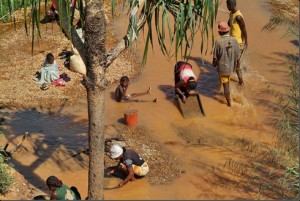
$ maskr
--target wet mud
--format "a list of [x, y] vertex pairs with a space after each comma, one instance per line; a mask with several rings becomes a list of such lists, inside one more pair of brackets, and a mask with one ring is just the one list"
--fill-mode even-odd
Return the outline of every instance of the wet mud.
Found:
[[[149, 162], [151, 172], [145, 178], [129, 183], [122, 188], [104, 191], [105, 199], [282, 199], [280, 192], [276, 192], [265, 189], [262, 193], [258, 193], [263, 182], [272, 182], [272, 177], [268, 176], [269, 172], [280, 168], [274, 154], [265, 151], [270, 147], [274, 146], [276, 142], [275, 131], [271, 124], [278, 118], [276, 114], [277, 106], [276, 98], [271, 95], [271, 91], [285, 92], [288, 81], [288, 66], [286, 62], [287, 50], [295, 48], [294, 38], [281, 38], [284, 31], [282, 27], [276, 32], [269, 33], [261, 30], [268, 21], [271, 14], [268, 10], [267, 1], [246, 0], [237, 2], [245, 17], [249, 40], [249, 48], [244, 65], [244, 73], [245, 87], [238, 87], [237, 78], [233, 77], [230, 87], [233, 104], [232, 108], [227, 108], [222, 90], [219, 85], [217, 72], [211, 66], [212, 54], [200, 55], [200, 44], [196, 43], [190, 58], [194, 71], [199, 78], [197, 90], [199, 92], [206, 116], [184, 119], [175, 100], [173, 70], [175, 59], [168, 60], [159, 53], [159, 48], [155, 42], [153, 52], [149, 51], [148, 62], [140, 78], [132, 79], [128, 93], [143, 91], [151, 86], [152, 92], [148, 99], [159, 98], [157, 103], [147, 102], [115, 103], [113, 95], [117, 83], [113, 84], [106, 90], [105, 138], [118, 136], [123, 133], [126, 145], [142, 153]], [[5, 119], [1, 124], [7, 139], [12, 145], [17, 144], [25, 131], [30, 132], [30, 136], [24, 145], [28, 150], [16, 155], [14, 162], [15, 166], [25, 177], [34, 186], [47, 192], [44, 182], [48, 176], [54, 174], [62, 179], [65, 184], [77, 186], [83, 198], [87, 195], [87, 154], [81, 153], [75, 157], [71, 156], [87, 149], [87, 104], [84, 96], [73, 107], [63, 107], [57, 112], [50, 112], [45, 108], [33, 110], [0, 110]], [[137, 128], [127, 128], [124, 121], [124, 114], [129, 108], [138, 110]], [[125, 32], [125, 18], [115, 21], [113, 29], [120, 39]], [[121, 181], [117, 178], [105, 178], [104, 185], [111, 188]], [[137, 55], [139, 61], [142, 55], [144, 42], [143, 39], [137, 49], [130, 50]], [[228, 19], [228, 14], [220, 12], [216, 21]], [[106, 158], [107, 167], [115, 164]], [[221, 1], [221, 8], [226, 8], [225, 1]], [[121, 72], [113, 78], [117, 80], [121, 76]], [[196, 40], [201, 39], [198, 35]]]

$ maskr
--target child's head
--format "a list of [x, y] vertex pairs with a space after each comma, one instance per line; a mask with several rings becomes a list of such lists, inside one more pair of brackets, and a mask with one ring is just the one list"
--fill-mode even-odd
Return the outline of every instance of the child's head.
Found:
[[62, 185], [62, 181], [60, 180], [55, 176], [51, 176], [47, 178], [46, 183], [48, 187], [51, 191], [55, 191], [57, 189], [55, 188], [60, 188]]
[[236, 6], [236, 0], [227, 0], [226, 2], [228, 10], [230, 11], [234, 11], [233, 10]]
[[129, 78], [126, 76], [122, 76], [120, 80], [120, 84], [122, 87], [126, 87], [129, 83]]
[[54, 62], [54, 55], [52, 53], [48, 53], [46, 56], [46, 59], [49, 64], [53, 64]]

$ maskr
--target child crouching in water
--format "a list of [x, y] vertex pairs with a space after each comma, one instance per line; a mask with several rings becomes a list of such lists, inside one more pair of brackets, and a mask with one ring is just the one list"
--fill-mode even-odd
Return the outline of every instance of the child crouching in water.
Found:
[[[131, 98], [144, 95], [151, 94], [151, 89], [150, 85], [148, 89], [146, 92], [140, 93], [136, 93], [128, 94], [126, 95], [128, 89], [129, 83], [129, 78], [126, 76], [122, 76], [120, 80], [120, 84], [118, 86], [115, 91], [115, 97], [117, 102], [150, 102], [148, 101], [143, 101], [138, 99], [136, 100], [132, 100]], [[152, 102], [157, 102], [157, 98], [155, 98]]]
[[50, 83], [53, 81], [57, 79], [59, 79], [60, 75], [59, 74], [58, 66], [54, 58], [54, 56], [52, 53], [48, 53], [50, 54], [47, 54], [44, 64], [43, 64], [41, 69], [34, 75], [37, 76], [33, 79], [35, 80], [37, 84], [41, 84]]

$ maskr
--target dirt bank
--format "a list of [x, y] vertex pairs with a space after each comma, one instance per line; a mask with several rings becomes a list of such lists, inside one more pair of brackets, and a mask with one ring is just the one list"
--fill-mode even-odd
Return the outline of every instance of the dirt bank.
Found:
[[23, 175], [16, 171], [12, 168], [11, 171], [12, 176], [13, 174], [14, 179], [13, 184], [10, 190], [5, 195], [1, 195], [0, 193], [0, 200], [32, 200], [33, 198], [34, 197], [38, 195], [46, 195], [41, 191], [40, 191], [37, 189], [26, 180]]
[[[18, 23], [15, 31], [12, 23], [4, 24], [0, 24], [1, 29], [0, 36], [1, 40], [0, 53], [0, 86], [0, 104], [5, 106], [21, 108], [57, 108], [69, 105], [76, 104], [79, 99], [85, 96], [85, 89], [81, 83], [82, 77], [79, 73], [73, 72], [64, 66], [64, 60], [59, 59], [59, 53], [65, 48], [71, 51], [71, 43], [61, 31], [59, 26], [54, 22], [41, 24], [41, 32], [42, 38], [37, 37], [39, 36], [35, 32], [35, 44], [33, 54], [31, 57], [31, 31], [27, 37], [22, 23]], [[72, 80], [62, 87], [50, 86], [49, 90], [43, 92], [40, 88], [40, 85], [35, 84], [33, 80], [33, 76], [40, 68], [45, 59], [46, 54], [53, 53], [60, 68], [60, 74], [67, 73]], [[138, 69], [138, 63], [135, 61], [134, 56], [128, 49], [118, 57], [109, 68], [106, 73], [108, 81], [111, 84], [118, 80], [124, 73], [131, 77], [137, 76], [140, 72]], [[109, 50], [118, 42], [110, 27], [111, 17], [109, 13], [106, 47]], [[22, 10], [17, 12], [18, 15], [22, 14]], [[110, 13], [109, 8], [107, 12]]]
[[[142, 127], [141, 131], [131, 130], [125, 134], [129, 141], [129, 146], [133, 146], [147, 156], [152, 163], [153, 172], [157, 172], [160, 168], [155, 163], [157, 156], [152, 159], [150, 145], [162, 151], [161, 153], [171, 153], [171, 156], [161, 155], [158, 159], [172, 167], [171, 172], [175, 174], [171, 183], [164, 185], [153, 185], [155, 178], [142, 179], [135, 182], [131, 182], [122, 188], [117, 190], [105, 191], [105, 199], [282, 199], [282, 194], [266, 190], [260, 191], [263, 182], [268, 182], [273, 185], [277, 183], [270, 173], [275, 171], [271, 162], [273, 157], [263, 157], [264, 148], [274, 146], [276, 140], [274, 135], [275, 131], [271, 126], [270, 122], [276, 120], [276, 99], [267, 92], [269, 88], [284, 92], [288, 81], [288, 67], [285, 61], [286, 57], [285, 51], [294, 47], [293, 38], [279, 39], [283, 32], [261, 32], [262, 27], [269, 21], [270, 14], [267, 10], [267, 1], [249, 0], [239, 1], [239, 7], [243, 12], [246, 22], [249, 35], [248, 70], [245, 74], [246, 87], [238, 88], [235, 81], [232, 82], [233, 107], [229, 109], [224, 103], [224, 97], [217, 89], [216, 84], [218, 77], [215, 71], [202, 65], [201, 58], [209, 64], [211, 60], [211, 55], [200, 55], [197, 43], [190, 59], [196, 73], [200, 78], [198, 90], [207, 116], [188, 119], [183, 119], [177, 106], [173, 99], [174, 95], [173, 84], [173, 72], [174, 61], [167, 61], [165, 57], [160, 55], [158, 46], [154, 43], [154, 52], [149, 54], [146, 70], [140, 79], [133, 81], [130, 86], [129, 93], [143, 91], [151, 84], [153, 93], [144, 99], [157, 97], [159, 101], [155, 104], [147, 103], [120, 104], [113, 101], [112, 95], [116, 84], [112, 85], [106, 92], [106, 137], [111, 137], [124, 128], [124, 112], [129, 108], [134, 108], [138, 110], [138, 125]], [[49, 174], [55, 174], [63, 179], [66, 184], [77, 186], [83, 197], [87, 195], [87, 167], [84, 159], [69, 156], [87, 147], [87, 102], [78, 95], [72, 97], [78, 102], [71, 107], [65, 107], [58, 113], [48, 113], [44, 110], [7, 110], [2, 113], [7, 119], [2, 123], [9, 141], [16, 144], [24, 131], [30, 131], [31, 137], [24, 146], [33, 148], [30, 152], [21, 155], [15, 159], [16, 167], [35, 187], [43, 189], [45, 180]], [[115, 24], [114, 30], [119, 39], [124, 32], [126, 22], [125, 18]], [[3, 93], [12, 99], [11, 103], [15, 104], [18, 100], [13, 100], [14, 95], [9, 93], [11, 88], [4, 88]], [[223, 20], [228, 18], [227, 14], [219, 13], [217, 21]], [[25, 83], [15, 84], [19, 93], [24, 89]], [[38, 96], [45, 94], [32, 84], [31, 89], [36, 89]], [[142, 52], [143, 41], [135, 52]], [[20, 96], [20, 100], [29, 103], [25, 96]], [[14, 72], [6, 68], [4, 73], [8, 72], [12, 76]], [[38, 107], [40, 103], [33, 101], [34, 107]], [[183, 171], [178, 179], [177, 175], [179, 170]], [[174, 155], [177, 163], [171, 163]], [[254, 169], [259, 164], [264, 164], [258, 169]], [[164, 170], [163, 177], [170, 173]], [[226, 8], [224, 0], [220, 6]], [[73, 88], [80, 91], [85, 89]], [[5, 80], [9, 84], [11, 80]], [[1, 98], [1, 102], [6, 100]], [[199, 40], [200, 36], [195, 39]]]

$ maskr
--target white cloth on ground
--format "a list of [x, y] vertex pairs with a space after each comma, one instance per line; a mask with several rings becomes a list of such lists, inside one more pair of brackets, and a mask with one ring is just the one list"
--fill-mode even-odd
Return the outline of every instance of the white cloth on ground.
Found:
[[46, 63], [48, 62], [46, 61], [45, 61], [43, 66], [40, 70], [40, 76], [38, 77], [38, 81], [35, 83], [39, 84], [50, 83], [55, 80], [59, 78], [60, 77], [57, 63], [56, 62], [55, 60], [53, 64]]

